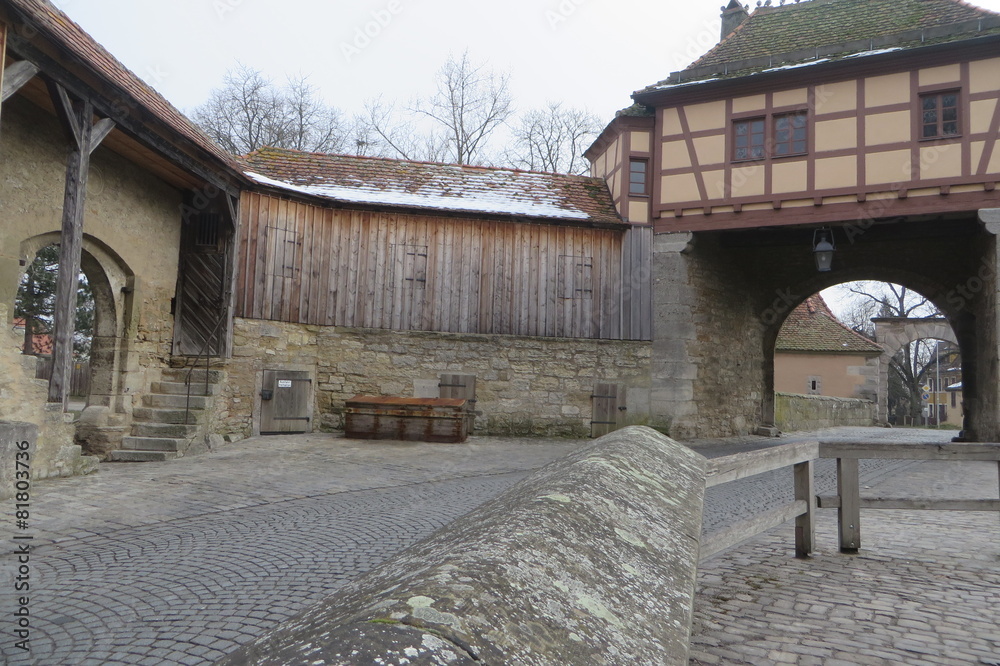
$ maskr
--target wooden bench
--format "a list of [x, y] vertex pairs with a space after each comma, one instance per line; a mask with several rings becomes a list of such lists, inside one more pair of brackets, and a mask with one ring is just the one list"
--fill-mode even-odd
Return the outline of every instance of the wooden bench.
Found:
[[411, 398], [356, 395], [345, 403], [345, 436], [354, 439], [393, 439], [397, 440], [454, 443], [463, 442], [467, 439], [469, 422], [466, 400], [453, 398]]

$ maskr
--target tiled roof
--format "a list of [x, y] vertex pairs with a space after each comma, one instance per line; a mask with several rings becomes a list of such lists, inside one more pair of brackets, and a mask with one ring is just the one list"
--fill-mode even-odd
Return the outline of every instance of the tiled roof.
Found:
[[722, 77], [732, 77], [798, 63], [821, 62], [865, 54], [878, 54], [888, 51], [959, 40], [995, 33], [1000, 25], [1000, 15], [958, 0], [808, 0], [774, 6], [759, 7], [740, 25], [718, 44], [684, 70], [640, 92], [649, 92], [679, 83]]
[[837, 320], [821, 296], [815, 294], [792, 311], [783, 325], [777, 339], [775, 352], [786, 352], [848, 353], [853, 354], [876, 355], [883, 353], [881, 346], [852, 330]]
[[285, 149], [263, 148], [243, 158], [247, 175], [258, 183], [341, 203], [352, 203], [453, 212], [539, 218], [589, 224], [624, 224], [617, 213], [608, 188], [602, 179], [588, 177], [492, 168], [303, 152]]
[[[51, 334], [45, 333], [40, 333], [32, 335], [32, 348], [31, 353], [37, 355], [51, 355], [53, 352], [54, 340]], [[13, 322], [15, 330], [19, 330], [22, 336], [25, 328], [25, 318], [15, 318]]]
[[120, 101], [126, 106], [133, 101], [168, 127], [233, 169], [235, 174], [239, 171], [234, 158], [209, 138], [200, 128], [127, 68], [64, 13], [46, 0], [3, 0], [8, 4], [23, 13], [31, 22], [32, 27], [64, 47], [80, 59], [95, 73], [109, 84], [120, 91]]

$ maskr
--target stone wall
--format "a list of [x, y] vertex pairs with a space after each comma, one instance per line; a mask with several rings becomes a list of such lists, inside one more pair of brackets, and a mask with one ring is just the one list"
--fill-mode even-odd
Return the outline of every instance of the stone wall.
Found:
[[[168, 364], [173, 334], [173, 317], [170, 311], [177, 278], [181, 224], [182, 193], [141, 167], [100, 146], [92, 156], [85, 211], [83, 269], [90, 280], [96, 298], [105, 297], [97, 306], [102, 317], [101, 332], [112, 339], [99, 339], [94, 347], [111, 353], [97, 365], [113, 364], [112, 376], [101, 382], [103, 391], [124, 398], [110, 407], [128, 413], [134, 396], [139, 396], [156, 377], [157, 369]], [[0, 214], [4, 221], [0, 228], [0, 302], [8, 305], [8, 324], [23, 267], [38, 249], [58, 240], [61, 224], [67, 150], [65, 136], [56, 119], [17, 95], [4, 103], [0, 136]], [[114, 402], [104, 394], [103, 404]]]
[[[26, 422], [37, 426], [37, 436], [31, 462], [31, 475], [33, 479], [91, 473], [97, 469], [97, 458], [81, 455], [81, 447], [74, 443], [74, 426], [71, 415], [63, 414], [60, 405], [47, 404], [47, 381], [35, 379], [35, 357], [22, 355], [19, 350], [23, 339], [8, 326], [3, 326], [0, 335], [0, 415], [4, 421]], [[13, 450], [5, 450], [0, 461], [5, 470], [14, 468]], [[0, 303], [0, 321], [8, 321], [7, 305]]]
[[607, 435], [589, 446], [549, 465], [495, 499], [385, 563], [317, 605], [218, 662], [223, 665], [317, 663], [346, 666], [352, 664], [640, 664], [687, 665], [707, 465], [702, 456], [648, 428], [629, 428]]
[[783, 431], [811, 430], [839, 426], [872, 426], [876, 424], [876, 403], [868, 400], [810, 395], [794, 394], [775, 392], [775, 425]]
[[496, 434], [532, 434], [556, 436], [589, 436], [592, 407], [591, 400], [595, 381], [616, 382], [626, 387], [628, 421], [646, 424], [648, 412], [650, 343], [644, 342], [391, 331], [379, 329], [350, 329], [239, 319], [235, 320], [234, 353], [227, 370], [227, 381], [216, 403], [214, 430], [224, 434], [250, 435], [257, 427], [253, 416], [259, 412], [261, 373], [266, 369], [309, 371], [315, 387], [315, 428], [327, 430], [341, 428], [344, 402], [356, 394], [414, 396], [417, 383], [436, 381], [441, 373], [468, 374], [477, 376], [477, 432]]
[[754, 310], [753, 278], [741, 273], [738, 264], [709, 236], [678, 233], [654, 235], [653, 280], [654, 320], [651, 412], [671, 420], [671, 435], [682, 439], [740, 435], [748, 433], [761, 423], [761, 407], [765, 378], [763, 330], [759, 312]]

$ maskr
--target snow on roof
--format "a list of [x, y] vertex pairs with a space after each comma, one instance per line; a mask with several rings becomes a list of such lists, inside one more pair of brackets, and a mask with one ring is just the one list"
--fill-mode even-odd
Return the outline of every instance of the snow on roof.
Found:
[[624, 224], [615, 209], [610, 193], [603, 180], [589, 177], [364, 157], [308, 153], [286, 149], [264, 148], [244, 157], [247, 176], [260, 184], [339, 202], [434, 210], [539, 218], [581, 223]]

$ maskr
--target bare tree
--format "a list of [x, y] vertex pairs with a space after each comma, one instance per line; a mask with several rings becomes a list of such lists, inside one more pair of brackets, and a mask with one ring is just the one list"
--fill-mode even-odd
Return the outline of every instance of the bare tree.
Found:
[[[839, 284], [839, 291], [843, 306], [840, 317], [847, 325], [871, 339], [875, 340], [875, 329], [872, 319], [882, 317], [925, 317], [940, 316], [940, 312], [926, 297], [901, 285], [870, 281]], [[890, 361], [888, 396], [890, 413], [918, 416], [923, 406], [921, 385], [925, 383], [928, 370], [933, 365], [940, 347], [932, 340], [918, 340], [904, 346]]]
[[489, 143], [499, 129], [506, 123], [513, 113], [508, 76], [495, 73], [482, 64], [474, 64], [466, 51], [460, 58], [450, 57], [437, 74], [436, 92], [429, 97], [417, 100], [402, 108], [380, 97], [366, 101], [359, 136], [363, 136], [365, 154], [416, 160], [440, 161], [461, 164], [483, 164], [488, 162]]
[[213, 91], [208, 101], [193, 111], [194, 120], [217, 142], [228, 151], [236, 155], [243, 155], [265, 146], [270, 146], [320, 152], [335, 152], [344, 150], [354, 129], [343, 120], [342, 114], [335, 108], [327, 105], [320, 99], [305, 77], [290, 78], [285, 88], [278, 88], [260, 72], [241, 64], [225, 74], [222, 86]]
[[418, 101], [413, 110], [435, 122], [444, 133], [452, 160], [459, 164], [476, 164], [484, 162], [484, 152], [489, 139], [513, 115], [513, 106], [509, 88], [509, 75], [487, 70], [485, 65], [473, 63], [467, 50], [457, 59], [451, 55], [437, 75], [437, 90], [430, 98]]
[[550, 103], [545, 108], [533, 109], [522, 115], [513, 130], [515, 147], [507, 156], [508, 162], [517, 167], [547, 172], [580, 174], [588, 170], [589, 164], [583, 156], [583, 152], [601, 131], [601, 123], [595, 115], [585, 110], [573, 108], [564, 108], [561, 103]]
[[433, 132], [419, 132], [411, 123], [401, 120], [402, 113], [398, 110], [394, 102], [386, 102], [381, 96], [365, 102], [364, 115], [359, 124], [357, 154], [407, 159], [412, 160], [448, 161], [449, 157], [446, 142], [443, 138]]

